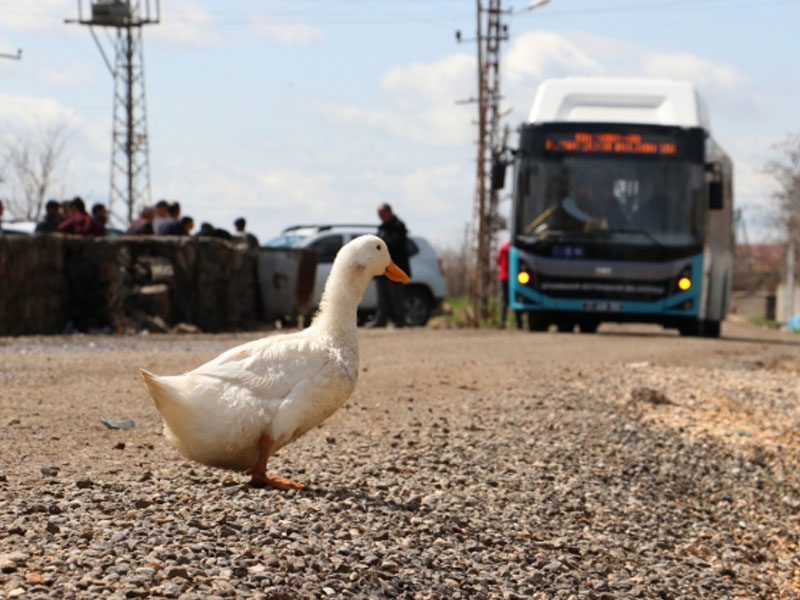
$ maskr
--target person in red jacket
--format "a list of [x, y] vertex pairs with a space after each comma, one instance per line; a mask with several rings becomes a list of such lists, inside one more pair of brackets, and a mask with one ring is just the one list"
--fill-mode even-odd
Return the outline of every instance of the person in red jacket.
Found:
[[58, 225], [56, 231], [63, 233], [69, 233], [87, 236], [101, 236], [105, 235], [104, 228], [91, 217], [86, 211], [85, 205], [83, 201], [80, 197], [76, 197], [66, 205], [67, 218]]
[[[505, 330], [506, 324], [506, 317], [509, 306], [509, 273], [508, 269], [509, 257], [510, 241], [507, 241], [500, 246], [496, 259], [498, 267], [498, 273], [502, 291], [502, 297], [500, 319], [500, 328]], [[522, 312], [514, 310], [517, 329], [522, 329]]]

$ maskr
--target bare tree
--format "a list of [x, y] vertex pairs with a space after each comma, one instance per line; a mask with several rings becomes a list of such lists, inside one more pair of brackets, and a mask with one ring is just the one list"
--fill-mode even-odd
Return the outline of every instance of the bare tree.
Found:
[[462, 239], [456, 245], [437, 246], [436, 250], [444, 273], [448, 296], [453, 296], [458, 297], [466, 295], [467, 291], [469, 264], [469, 258], [470, 250], [468, 237], [469, 233], [469, 228], [466, 224]]
[[777, 156], [765, 165], [765, 171], [775, 179], [776, 188], [772, 195], [777, 204], [779, 224], [783, 229], [788, 239], [796, 239], [800, 234], [800, 135], [790, 135], [783, 141], [772, 147]]
[[28, 220], [38, 220], [42, 213], [44, 204], [49, 192], [59, 183], [64, 167], [64, 157], [70, 133], [65, 123], [58, 122], [46, 125], [39, 124], [28, 130], [16, 129], [4, 140], [0, 149], [1, 168], [0, 175], [0, 187], [3, 191], [3, 199], [8, 209], [15, 217]]

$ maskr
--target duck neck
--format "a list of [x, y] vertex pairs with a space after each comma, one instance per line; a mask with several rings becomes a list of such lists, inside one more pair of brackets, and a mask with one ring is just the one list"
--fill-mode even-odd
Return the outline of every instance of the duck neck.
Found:
[[341, 270], [333, 269], [329, 276], [320, 303], [320, 309], [312, 325], [334, 337], [348, 339], [357, 337], [357, 307], [362, 298], [369, 280], [362, 276], [354, 276]]

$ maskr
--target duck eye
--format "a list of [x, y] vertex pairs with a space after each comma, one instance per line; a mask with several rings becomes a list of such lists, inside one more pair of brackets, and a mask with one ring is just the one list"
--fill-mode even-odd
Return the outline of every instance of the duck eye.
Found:
[[380, 250], [380, 245], [376, 245], [376, 249], [379, 250]]

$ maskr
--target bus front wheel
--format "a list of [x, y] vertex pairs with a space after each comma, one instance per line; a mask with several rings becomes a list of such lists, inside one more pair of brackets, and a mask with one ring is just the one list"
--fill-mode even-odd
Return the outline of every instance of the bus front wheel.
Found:
[[681, 336], [699, 336], [711, 338], [718, 338], [720, 335], [720, 321], [710, 320], [692, 320], [681, 324], [678, 328]]
[[702, 336], [710, 338], [719, 338], [721, 330], [721, 326], [720, 321], [706, 320], [702, 324]]
[[678, 327], [679, 332], [680, 336], [695, 336], [699, 335], [701, 329], [700, 324], [701, 322], [697, 320], [691, 319], [681, 323]]

